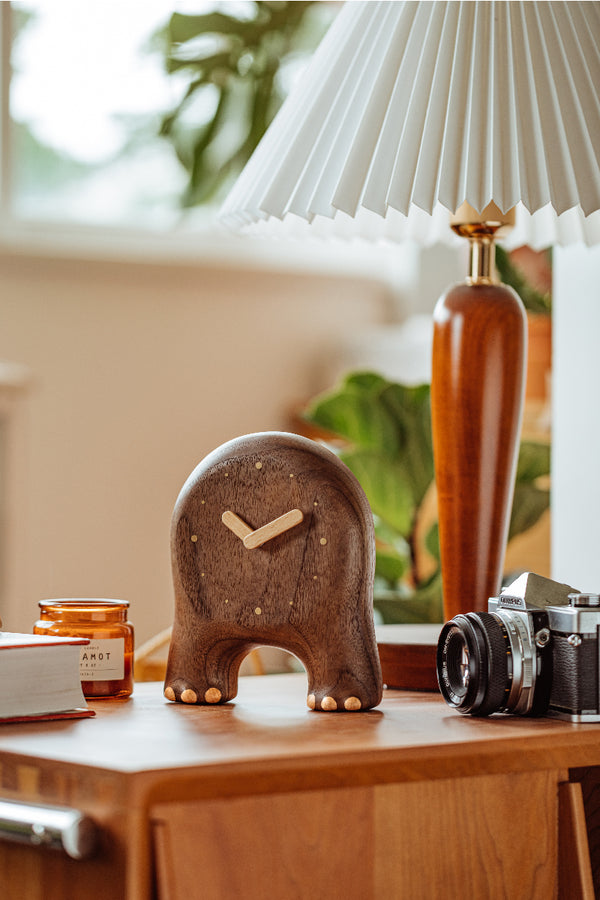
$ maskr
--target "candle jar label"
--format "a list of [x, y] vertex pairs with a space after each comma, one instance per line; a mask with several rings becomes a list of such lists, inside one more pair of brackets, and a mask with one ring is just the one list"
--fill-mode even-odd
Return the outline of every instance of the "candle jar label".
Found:
[[91, 640], [87, 646], [81, 648], [80, 655], [80, 676], [82, 681], [98, 681], [122, 680], [124, 676], [124, 666], [125, 642], [123, 638], [105, 639]]

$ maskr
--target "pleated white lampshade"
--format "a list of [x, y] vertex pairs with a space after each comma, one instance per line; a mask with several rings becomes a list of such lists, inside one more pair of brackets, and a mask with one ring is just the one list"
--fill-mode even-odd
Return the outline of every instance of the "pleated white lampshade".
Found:
[[518, 220], [510, 242], [538, 247], [582, 241], [589, 244], [600, 242], [600, 3], [594, 2], [348, 2], [340, 11], [299, 84], [293, 90], [225, 202], [220, 216], [232, 227], [300, 234], [308, 226], [317, 233], [397, 240], [412, 238], [425, 243], [449, 239], [448, 217], [465, 201], [479, 211], [492, 201], [504, 212], [516, 206]]

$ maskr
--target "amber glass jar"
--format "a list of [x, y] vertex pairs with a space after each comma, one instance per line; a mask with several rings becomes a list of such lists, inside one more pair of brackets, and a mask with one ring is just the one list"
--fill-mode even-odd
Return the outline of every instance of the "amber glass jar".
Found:
[[58, 599], [40, 601], [40, 618], [35, 624], [33, 633], [70, 637], [75, 636], [88, 638], [90, 643], [80, 649], [80, 670], [83, 693], [88, 698], [109, 698], [130, 696], [133, 689], [133, 660], [134, 638], [133, 626], [127, 621], [128, 601], [101, 599]]

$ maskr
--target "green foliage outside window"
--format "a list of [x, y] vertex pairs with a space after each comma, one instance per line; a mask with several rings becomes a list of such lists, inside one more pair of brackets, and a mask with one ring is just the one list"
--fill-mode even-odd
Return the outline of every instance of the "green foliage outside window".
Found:
[[173, 14], [165, 32], [167, 72], [186, 77], [187, 88], [180, 104], [163, 119], [161, 133], [171, 141], [179, 159], [189, 174], [188, 186], [182, 199], [183, 205], [189, 207], [215, 199], [247, 162], [285, 97], [284, 70], [293, 60], [314, 50], [323, 33], [328, 4], [313, 2], [255, 2], [247, 5], [250, 15], [219, 11], [198, 15]]

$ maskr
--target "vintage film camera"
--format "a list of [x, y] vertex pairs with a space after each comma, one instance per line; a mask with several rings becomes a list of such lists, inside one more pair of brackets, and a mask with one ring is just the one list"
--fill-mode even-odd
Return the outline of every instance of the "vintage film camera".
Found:
[[600, 722], [599, 673], [600, 595], [579, 593], [570, 587], [531, 573], [525, 573], [488, 603], [488, 612], [459, 614], [443, 626], [437, 647], [437, 674], [441, 693], [448, 704], [464, 714], [484, 716], [497, 712], [508, 712], [521, 715], [552, 715], [575, 722]]

